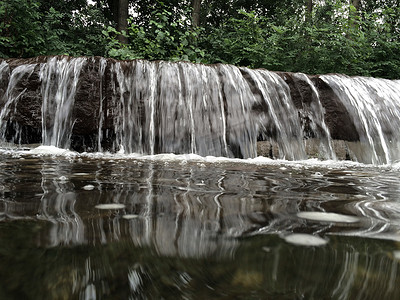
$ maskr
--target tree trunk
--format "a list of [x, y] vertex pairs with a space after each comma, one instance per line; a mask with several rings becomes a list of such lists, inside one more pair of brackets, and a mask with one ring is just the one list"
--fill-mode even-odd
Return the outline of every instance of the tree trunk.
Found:
[[350, 4], [354, 6], [357, 12], [358, 11], [359, 11], [361, 3], [361, 0], [350, 0]]
[[201, 0], [192, 0], [192, 26], [195, 27], [199, 26], [200, 18], [200, 14]]
[[[126, 32], [128, 24], [127, 20], [128, 18], [128, 0], [117, 0], [118, 2], [118, 7], [116, 21], [117, 19], [117, 31], [120, 32], [124, 31]], [[119, 34], [117, 38], [122, 43], [127, 45], [128, 41], [127, 37], [121, 34]]]
[[[349, 6], [349, 24], [352, 32], [355, 32], [359, 30], [358, 27], [358, 25], [357, 16], [360, 9], [361, 4], [361, 0], [348, 0], [350, 1]], [[346, 33], [346, 37], [352, 40], [351, 33]]]
[[310, 14], [312, 13], [313, 7], [313, 1], [311, 0], [307, 0], [307, 13]]
[[313, 0], [307, 0], [307, 5], [306, 18], [306, 22], [310, 22], [312, 18], [311, 19], [313, 8]]

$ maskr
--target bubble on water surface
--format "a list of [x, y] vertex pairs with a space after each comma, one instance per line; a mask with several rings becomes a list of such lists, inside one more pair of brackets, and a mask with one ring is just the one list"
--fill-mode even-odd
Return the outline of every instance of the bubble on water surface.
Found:
[[127, 220], [139, 218], [141, 216], [134, 214], [126, 214], [128, 215], [123, 215], [122, 218], [127, 219]]
[[125, 205], [124, 204], [114, 203], [109, 203], [107, 204], [99, 204], [95, 206], [95, 208], [100, 209], [104, 209], [104, 210], [108, 209], [112, 210], [113, 209], [121, 209], [125, 208]]
[[314, 177], [323, 177], [323, 174], [320, 172], [316, 172], [310, 176]]
[[82, 188], [85, 190], [93, 190], [95, 188], [94, 185], [89, 184], [87, 185], [86, 185]]
[[348, 223], [355, 223], [361, 220], [357, 217], [348, 215], [344, 215], [335, 213], [323, 212], [311, 211], [309, 212], [301, 212], [297, 213], [297, 217], [301, 218], [314, 221], [327, 222]]
[[298, 233], [294, 233], [286, 236], [284, 238], [285, 241], [292, 244], [302, 246], [322, 246], [327, 244], [328, 242], [327, 240], [315, 235]]

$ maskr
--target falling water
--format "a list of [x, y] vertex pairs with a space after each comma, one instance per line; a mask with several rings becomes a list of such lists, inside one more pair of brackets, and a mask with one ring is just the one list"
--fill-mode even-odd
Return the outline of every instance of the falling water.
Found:
[[[8, 84], [7, 89], [5, 92], [2, 100], [3, 106], [0, 112], [0, 136], [4, 139], [7, 132], [7, 125], [8, 121], [13, 119], [16, 114], [17, 103], [20, 98], [25, 92], [26, 88], [20, 86], [21, 79], [25, 77], [29, 77], [33, 73], [35, 66], [34, 64], [28, 64], [19, 66], [12, 70]], [[0, 79], [3, 75], [3, 73], [9, 72], [9, 68], [7, 63], [3, 61], [0, 65]], [[16, 134], [12, 142], [19, 142], [15, 138], [19, 136]]]
[[349, 77], [341, 75], [325, 75], [320, 77], [332, 87], [345, 106], [352, 117], [360, 138], [360, 144], [353, 145], [349, 145], [358, 161], [360, 161], [377, 164], [388, 164], [400, 160], [400, 153], [399, 149], [400, 145], [400, 97], [399, 93], [400, 89], [400, 85], [399, 81], [361, 77]]
[[[132, 62], [116, 62], [111, 68], [114, 78], [114, 107], [118, 111], [115, 123], [116, 141], [115, 149], [122, 149], [128, 153], [194, 153], [204, 156], [208, 155], [246, 158], [257, 156], [256, 143], [259, 135], [274, 128], [276, 135], [275, 139], [279, 144], [282, 158], [293, 159], [302, 159], [306, 157], [303, 143], [299, 117], [291, 101], [289, 88], [277, 74], [261, 70], [257, 71], [226, 65], [207, 66], [182, 62], [178, 63], [160, 62], [134, 61]], [[254, 81], [259, 91], [256, 95], [250, 85]], [[248, 74], [247, 78], [242, 74]]]
[[154, 153], [155, 134], [154, 123], [155, 102], [156, 76], [156, 64], [145, 61], [130, 62], [117, 62], [111, 66], [112, 74], [116, 76], [117, 85], [113, 87], [114, 91], [119, 93], [119, 95], [114, 95], [114, 99], [116, 112], [115, 131], [117, 136], [116, 141], [116, 149], [120, 148], [129, 153]]
[[325, 122], [325, 116], [324, 118], [325, 111], [321, 103], [319, 93], [317, 89], [308, 76], [302, 73], [295, 73], [294, 76], [306, 82], [310, 86], [312, 93], [311, 101], [309, 105], [304, 104], [303, 110], [303, 114], [310, 120], [310, 124], [312, 131], [315, 135], [316, 139], [320, 140], [320, 152], [323, 158], [336, 160], [336, 155], [333, 149], [332, 145], [331, 136], [328, 128]]
[[[280, 154], [281, 158], [291, 160], [306, 159], [306, 154], [303, 142], [303, 134], [301, 130], [301, 123], [296, 109], [290, 96], [290, 91], [284, 80], [274, 73], [264, 70], [257, 70], [253, 71], [248, 69], [242, 69], [248, 73], [255, 85], [261, 98], [259, 104], [265, 109], [257, 114], [260, 119], [261, 135], [267, 131], [273, 132], [274, 140], [279, 146]], [[252, 118], [257, 117], [253, 114]]]
[[41, 90], [42, 94], [42, 144], [54, 146], [61, 148], [69, 148], [71, 134], [74, 121], [71, 116], [75, 98], [76, 90], [79, 78], [80, 72], [86, 60], [85, 58], [66, 58], [60, 59], [53, 57], [41, 66], [40, 77], [42, 84]]
[[104, 121], [103, 102], [105, 101], [105, 95], [103, 95], [103, 80], [107, 63], [106, 59], [105, 58], [101, 58], [99, 64], [100, 64], [99, 71], [100, 82], [99, 85], [99, 116], [98, 135], [98, 139], [97, 143], [98, 151], [101, 152], [102, 150], [101, 142], [103, 138], [103, 134], [102, 130]]
[[[253, 70], [227, 65], [206, 65], [181, 62], [118, 61], [94, 58], [82, 58], [53, 57], [11, 68], [5, 60], [0, 63], [0, 76], [3, 83], [1, 92], [0, 131], [2, 139], [20, 143], [18, 130], [22, 127], [19, 109], [40, 96], [41, 118], [28, 125], [41, 123], [41, 128], [32, 127], [42, 135], [42, 144], [65, 148], [71, 147], [71, 137], [78, 134], [74, 127], [75, 121], [90, 126], [92, 145], [86, 148], [145, 154], [169, 153], [248, 158], [257, 157], [257, 140], [262, 139], [277, 147], [278, 154], [273, 156], [290, 160], [307, 159], [306, 146], [310, 136], [319, 148], [317, 155], [322, 159], [336, 159], [330, 132], [326, 122], [325, 102], [321, 103], [319, 86], [313, 83], [321, 80], [333, 90], [357, 131], [360, 141], [347, 143], [353, 158], [359, 161], [376, 164], [394, 163], [400, 159], [400, 134], [398, 130], [400, 123], [399, 81], [337, 75], [316, 76], [313, 81], [306, 75], [300, 73], [289, 75], [303, 83], [301, 88], [310, 90], [299, 109], [291, 97], [292, 88], [278, 74], [264, 70]], [[75, 102], [76, 97], [88, 107], [93, 104], [94, 113], [87, 121], [81, 119], [84, 115]], [[83, 66], [97, 64], [89, 77], [81, 73]], [[88, 86], [99, 89], [98, 93], [82, 92]], [[25, 107], [24, 118], [29, 118], [28, 111]], [[342, 126], [331, 122], [329, 126]], [[26, 85], [33, 80], [33, 85]]]

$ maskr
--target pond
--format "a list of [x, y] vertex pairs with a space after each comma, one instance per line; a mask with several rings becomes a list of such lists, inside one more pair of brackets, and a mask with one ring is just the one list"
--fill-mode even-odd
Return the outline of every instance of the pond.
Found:
[[346, 161], [321, 161], [314, 159], [299, 161], [273, 160], [261, 157], [243, 160], [192, 155], [132, 155], [97, 153], [78, 153], [44, 146], [34, 149], [11, 149], [3, 147], [0, 151], [0, 299], [400, 299], [400, 164], [378, 166]]

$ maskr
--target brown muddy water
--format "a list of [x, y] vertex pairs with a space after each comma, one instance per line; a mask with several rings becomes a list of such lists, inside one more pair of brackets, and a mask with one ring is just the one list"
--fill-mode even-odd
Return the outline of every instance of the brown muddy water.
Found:
[[310, 160], [299, 162], [278, 161], [261, 158], [244, 160], [184, 155], [158, 155], [154, 156], [87, 154], [42, 149], [38, 151], [0, 150], [0, 299], [400, 299], [400, 165], [373, 166], [358, 163]]

